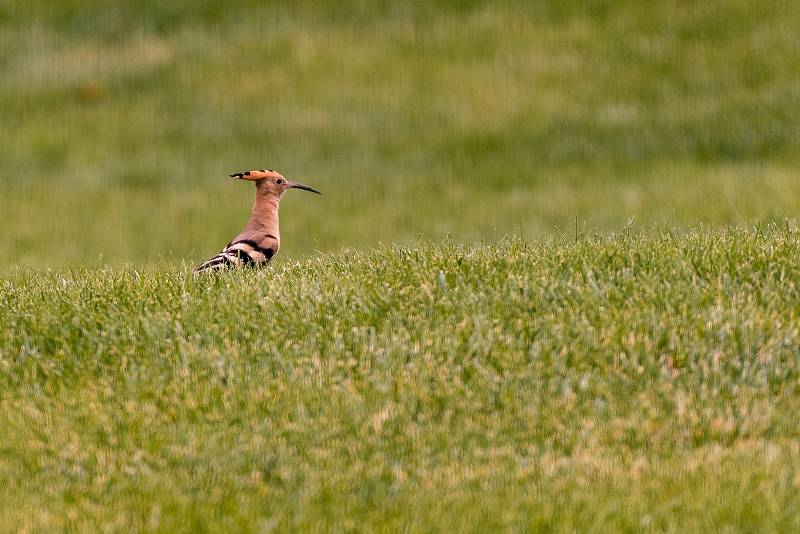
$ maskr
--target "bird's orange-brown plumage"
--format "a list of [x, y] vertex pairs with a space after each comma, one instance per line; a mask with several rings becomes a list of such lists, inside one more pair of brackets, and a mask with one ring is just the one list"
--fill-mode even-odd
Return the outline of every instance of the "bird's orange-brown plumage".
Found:
[[229, 267], [262, 266], [269, 262], [278, 252], [280, 245], [279, 218], [278, 214], [280, 201], [285, 191], [291, 188], [303, 189], [320, 194], [317, 190], [299, 183], [290, 181], [275, 171], [262, 169], [235, 173], [229, 176], [236, 178], [254, 181], [256, 188], [255, 201], [248, 221], [243, 230], [218, 254], [198, 266], [194, 272], [201, 272], [224, 269]]

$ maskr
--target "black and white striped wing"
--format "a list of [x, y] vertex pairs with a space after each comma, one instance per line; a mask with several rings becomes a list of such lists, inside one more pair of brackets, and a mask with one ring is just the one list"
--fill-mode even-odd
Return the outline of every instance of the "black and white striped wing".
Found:
[[215, 271], [229, 268], [246, 267], [259, 267], [265, 265], [271, 260], [275, 252], [274, 248], [263, 248], [253, 241], [247, 240], [243, 240], [235, 243], [231, 243], [225, 247], [223, 251], [199, 265], [195, 270], [196, 273], [208, 271]]

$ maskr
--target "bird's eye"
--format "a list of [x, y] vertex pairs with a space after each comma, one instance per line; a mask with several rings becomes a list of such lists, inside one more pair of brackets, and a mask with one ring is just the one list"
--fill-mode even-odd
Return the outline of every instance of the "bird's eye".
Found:
[[277, 179], [276, 182], [278, 185], [283, 184], [283, 179]]

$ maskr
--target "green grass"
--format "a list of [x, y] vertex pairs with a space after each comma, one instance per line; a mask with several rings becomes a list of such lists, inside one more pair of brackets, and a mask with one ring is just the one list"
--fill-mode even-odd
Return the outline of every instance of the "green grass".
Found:
[[294, 257], [382, 243], [414, 243], [417, 238], [496, 239], [509, 233], [536, 237], [573, 228], [576, 218], [591, 230], [619, 230], [632, 218], [646, 226], [655, 221], [683, 226], [778, 221], [800, 212], [800, 85], [795, 72], [800, 43], [800, 3], [783, 1], [715, 0], [704, 2], [577, 1], [431, 2], [253, 2], [179, 1], [62, 1], [0, 2], [0, 191], [4, 220], [0, 232], [0, 270], [14, 264], [58, 266], [105, 262], [155, 263], [161, 258], [200, 261], [223, 245], [242, 225], [251, 200], [251, 188], [226, 178], [229, 172], [267, 166], [322, 189], [323, 199], [291, 195], [285, 202], [283, 254]]
[[511, 238], [499, 244], [383, 247], [370, 252], [280, 262], [267, 270], [196, 278], [184, 268], [111, 269], [96, 268], [46, 273], [16, 270], [0, 285], [0, 480], [14, 481], [0, 486], [0, 530], [84, 530], [229, 531], [234, 530], [485, 531], [491, 529], [714, 531], [796, 531], [800, 526], [800, 273], [800, 233], [775, 227], [756, 230], [628, 233], [526, 241]]
[[[0, 531], [479, 531], [800, 531], [800, 271], [797, 215], [800, 209], [800, 3], [781, 0], [638, 1], [634, 0], [408, 1], [0, 0]], [[216, 252], [241, 228], [252, 200], [252, 187], [226, 178], [230, 172], [267, 167], [320, 189], [324, 197], [289, 192], [283, 202], [281, 255], [267, 270], [194, 279], [190, 266]]]

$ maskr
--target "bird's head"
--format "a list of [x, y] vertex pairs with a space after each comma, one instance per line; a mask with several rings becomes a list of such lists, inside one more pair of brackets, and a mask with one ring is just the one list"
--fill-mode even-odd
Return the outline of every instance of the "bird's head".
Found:
[[300, 183], [287, 180], [283, 175], [276, 171], [270, 170], [254, 170], [230, 174], [231, 177], [239, 179], [254, 181], [258, 192], [265, 195], [274, 196], [280, 198], [286, 190], [293, 188], [309, 191], [314, 193], [321, 194], [318, 190]]

